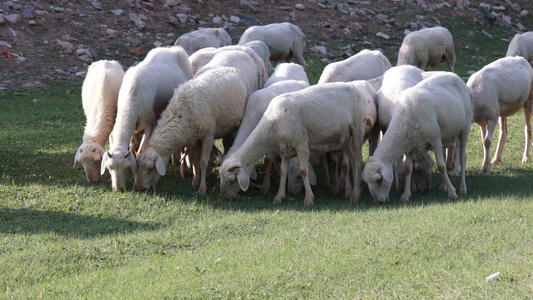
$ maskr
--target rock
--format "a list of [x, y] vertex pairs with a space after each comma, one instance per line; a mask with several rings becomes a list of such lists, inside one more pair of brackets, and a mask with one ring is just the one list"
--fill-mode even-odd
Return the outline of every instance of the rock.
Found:
[[527, 10], [523, 10], [520, 12], [520, 16], [523, 17], [527, 17], [529, 13]]
[[168, 33], [166, 37], [168, 38], [166, 39], [169, 39], [173, 41], [177, 39], [176, 38], [175, 34], [171, 32], [172, 33]]
[[12, 48], [12, 45], [9, 43], [5, 41], [1, 41], [0, 39], [0, 46], [2, 46], [8, 48]]
[[0, 24], [4, 24], [6, 21], [3, 15], [1, 13], [0, 15]]
[[20, 56], [16, 59], [17, 64], [18, 63], [23, 63], [27, 61], [27, 58]]
[[492, 6], [492, 10], [497, 11], [504, 11], [506, 8], [503, 6]]
[[410, 22], [410, 28], [416, 30], [420, 27], [419, 26], [418, 23], [414, 22]]
[[474, 37], [474, 32], [472, 31], [468, 31], [467, 36], [468, 38], [473, 39]]
[[484, 30], [482, 30], [482, 33], [487, 36], [487, 37], [492, 38], [492, 35], [487, 32]]
[[25, 9], [23, 11], [23, 18], [26, 19], [31, 19], [36, 17], [36, 12], [34, 7], [32, 6], [34, 5], [27, 5]]
[[389, 18], [388, 16], [380, 13], [376, 15], [376, 18], [379, 20], [383, 21]]
[[166, 0], [164, 6], [163, 4], [163, 8], [167, 8], [176, 6], [182, 3], [182, 1], [180, 0]]
[[13, 24], [18, 22], [22, 19], [21, 15], [17, 14], [11, 14], [9, 15], [5, 15], [4, 17], [8, 22]]
[[109, 28], [105, 30], [106, 34], [112, 37], [118, 37], [120, 34], [121, 33], [117, 31]]
[[52, 8], [55, 12], [59, 13], [63, 13], [65, 10], [65, 8], [61, 7], [54, 7]]
[[521, 11], [521, 6], [518, 4], [516, 3], [514, 3], [510, 5], [511, 9], [517, 13], [520, 13]]
[[490, 4], [482, 3], [481, 4], [480, 2], [479, 7], [485, 9], [490, 10], [492, 7]]
[[525, 29], [525, 28], [521, 23], [517, 23], [516, 26], [520, 31], [524, 31]]
[[215, 16], [214, 18], [213, 16], [212, 22], [215, 24], [219, 24], [223, 23], [223, 21], [221, 17], [217, 16]]
[[179, 25], [178, 19], [174, 16], [169, 16], [168, 23], [176, 27]]
[[92, 6], [96, 9], [100, 11], [104, 10], [103, 9], [103, 5], [100, 2], [94, 1], [90, 3], [92, 4]]
[[186, 23], [188, 19], [188, 15], [183, 13], [179, 13], [177, 14], [176, 15], [177, 21], [182, 24], [185, 24]]
[[134, 22], [137, 28], [140, 29], [144, 29], [146, 27], [146, 23], [144, 21], [143, 22], [139, 16], [133, 13], [130, 13], [129, 15], [129, 19]]
[[240, 18], [236, 16], [230, 16], [230, 21], [234, 23], [238, 23], [240, 22]]
[[156, 41], [152, 44], [156, 47], [160, 47], [164, 44], [160, 41]]
[[33, 26], [37, 25], [36, 21], [34, 20], [29, 20], [28, 23], [28, 25]]
[[389, 39], [390, 37], [390, 36], [382, 32], [378, 32], [377, 34], [376, 32], [376, 36], [381, 37], [385, 39]]
[[74, 45], [68, 42], [65, 42], [58, 39], [57, 38], [55, 42], [62, 47], [62, 52], [66, 54], [72, 54], [73, 52]]
[[119, 16], [123, 14], [125, 12], [121, 9], [117, 9], [109, 11], [115, 15]]
[[141, 6], [146, 9], [151, 10], [153, 11], [154, 9], [154, 4], [152, 2], [140, 1]]
[[137, 47], [139, 48], [132, 49], [130, 52], [130, 54], [141, 55], [142, 55], [146, 54], [146, 50], [142, 47]]
[[503, 15], [505, 16], [502, 16], [500, 23], [506, 26], [512, 26], [511, 17], [509, 16]]
[[305, 8], [305, 6], [303, 4], [299, 3], [298, 3], [294, 5], [295, 8], [299, 10], [304, 10]]
[[74, 10], [70, 8], [66, 8], [68, 9], [65, 9], [64, 13], [68, 15], [73, 16], [74, 14]]
[[327, 50], [325, 46], [313, 46], [315, 47], [311, 47], [310, 50], [314, 52], [322, 54], [322, 55], [326, 55], [327, 54]]
[[76, 73], [75, 76], [75, 77], [80, 78], [85, 78], [87, 73], [87, 71], [80, 71]]

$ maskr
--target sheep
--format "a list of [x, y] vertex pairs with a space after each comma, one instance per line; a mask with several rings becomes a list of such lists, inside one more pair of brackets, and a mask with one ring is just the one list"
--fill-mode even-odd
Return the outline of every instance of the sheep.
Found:
[[248, 93], [247, 96], [253, 92], [264, 87], [265, 82], [268, 80], [268, 74], [264, 66], [263, 60], [253, 51], [231, 50], [218, 52], [213, 58], [196, 73], [195, 77], [197, 77], [203, 73], [218, 67], [236, 67], [243, 73], [243, 77], [246, 81], [248, 89], [247, 88]]
[[[273, 98], [284, 93], [296, 91], [309, 87], [309, 83], [305, 72], [302, 66], [292, 63], [282, 63], [277, 65], [272, 75], [265, 84], [264, 88], [256, 91], [249, 96], [247, 101], [243, 119], [235, 137], [233, 144], [224, 157], [229, 157], [242, 145], [259, 122], [269, 104]], [[272, 164], [276, 157], [275, 153], [268, 153], [264, 160], [265, 172], [263, 183], [260, 190], [264, 194], [268, 192], [270, 185], [270, 172]], [[247, 170], [247, 172], [255, 177], [253, 166]], [[240, 188], [237, 184], [232, 186], [237, 190], [233, 192], [236, 194]]]
[[533, 65], [533, 31], [529, 31], [531, 32], [527, 32], [520, 34], [516, 34], [513, 38], [509, 44], [506, 54], [507, 57], [512, 56], [521, 56], [525, 58], [529, 63]]
[[329, 82], [346, 82], [358, 80], [369, 80], [379, 77], [384, 74], [387, 70], [391, 68], [391, 64], [385, 55], [381, 52], [377, 50], [372, 50], [364, 49], [358, 53], [342, 61], [331, 63], [325, 67], [318, 81], [318, 84]]
[[[529, 147], [531, 143], [531, 121], [533, 102], [533, 69], [526, 59], [520, 56], [501, 58], [487, 65], [477, 72], [471, 75], [467, 82], [473, 93], [472, 104], [473, 102], [474, 122], [481, 128], [481, 136], [484, 147], [484, 159], [482, 165], [483, 171], [488, 173], [491, 169], [491, 164], [495, 165], [501, 161], [507, 134], [507, 117], [511, 116], [523, 107], [525, 119], [525, 136], [526, 142], [522, 162], [529, 162]], [[496, 125], [499, 116], [500, 132], [498, 144], [494, 158], [490, 162], [490, 150], [492, 138]]]
[[413, 87], [408, 88], [401, 92], [397, 98], [395, 110], [387, 130], [373, 155], [368, 158], [362, 173], [363, 179], [367, 184], [374, 201], [386, 203], [393, 179], [392, 165], [405, 154], [406, 158], [405, 163], [405, 189], [400, 199], [403, 202], [408, 202], [411, 195], [411, 179], [413, 167], [413, 156], [430, 150], [434, 151], [443, 185], [447, 190], [449, 199], [458, 197], [446, 173], [446, 166], [443, 155], [443, 147], [458, 141], [458, 149], [460, 153], [461, 175], [460, 194], [466, 194], [465, 170], [466, 156], [465, 151], [472, 120], [471, 93], [470, 89], [459, 76], [450, 72], [441, 72], [423, 80]]
[[193, 182], [194, 186], [199, 185], [199, 195], [205, 195], [207, 190], [206, 177], [208, 163], [214, 140], [231, 135], [236, 131], [243, 116], [248, 90], [245, 78], [245, 73], [234, 67], [219, 67], [204, 72], [196, 77], [177, 88], [167, 108], [163, 113], [145, 150], [137, 158], [137, 169], [134, 186], [136, 191], [143, 191], [155, 186], [161, 176], [166, 174], [166, 165], [174, 151], [183, 147], [191, 147], [199, 151], [200, 179], [196, 176]]
[[[233, 198], [237, 196], [234, 189], [229, 187], [237, 183], [244, 192], [249, 188], [250, 176], [248, 172], [261, 156], [275, 150], [281, 157], [281, 176], [279, 190], [272, 203], [280, 204], [285, 196], [287, 177], [288, 161], [292, 156], [297, 155], [300, 161], [300, 173], [303, 178], [306, 194], [304, 203], [312, 206], [314, 197], [310, 186], [308, 172], [308, 160], [310, 151], [315, 151], [321, 153], [341, 149], [349, 155], [353, 177], [353, 189], [350, 194], [350, 202], [357, 202], [360, 198], [360, 191], [362, 152], [363, 138], [366, 124], [365, 111], [363, 103], [370, 100], [365, 98], [355, 84], [338, 82], [311, 86], [305, 89], [295, 92], [282, 94], [272, 100], [259, 123], [241, 147], [230, 157], [224, 160], [219, 170], [221, 196], [225, 198]], [[320, 115], [320, 123], [315, 119]]]
[[74, 169], [78, 162], [82, 164], [86, 174], [86, 178], [89, 183], [95, 183], [100, 181], [100, 166], [102, 158], [105, 152], [104, 148], [112, 130], [115, 121], [117, 110], [118, 93], [125, 73], [119, 62], [106, 60], [102, 60], [92, 63], [88, 68], [87, 75], [83, 82], [82, 89], [82, 104], [86, 120], [86, 125], [84, 130], [83, 141], [76, 153], [74, 161]]
[[221, 28], [203, 28], [192, 32], [186, 33], [182, 35], [175, 41], [174, 46], [179, 46], [183, 48], [189, 56], [190, 55], [202, 48], [211, 47], [217, 48], [233, 44], [230, 36], [225, 29]]
[[191, 64], [192, 72], [193, 76], [195, 76], [199, 69], [212, 60], [215, 55], [223, 51], [233, 50], [237, 50], [248, 51], [253, 50], [263, 61], [267, 72], [271, 71], [271, 64], [269, 60], [270, 53], [266, 44], [260, 41], [251, 41], [241, 46], [238, 45], [221, 47], [222, 48], [216, 48], [212, 47], [204, 48], [190, 55], [189, 59]]
[[270, 61], [279, 62], [288, 62], [294, 57], [297, 63], [303, 66], [306, 72], [308, 71], [308, 66], [305, 62], [303, 55], [303, 51], [306, 46], [305, 35], [297, 25], [286, 23], [275, 23], [263, 26], [252, 26], [245, 30], [240, 39], [237, 45], [243, 45], [251, 41], [256, 40], [263, 41], [268, 46], [270, 53]]
[[[366, 123], [365, 128], [364, 140], [369, 139], [373, 129], [374, 123], [377, 118], [377, 109], [375, 104], [376, 92], [372, 85], [368, 82], [364, 80], [350, 82], [355, 86], [366, 101], [361, 101], [361, 103], [364, 108], [366, 120], [373, 120]], [[333, 162], [334, 168], [333, 185], [330, 185], [330, 180], [328, 168], [327, 158], [325, 154], [311, 152], [309, 161], [313, 163], [320, 160], [324, 170], [325, 178], [324, 182], [327, 187], [331, 186], [334, 194], [339, 194], [339, 184], [340, 182], [337, 175], [339, 153], [332, 153], [331, 158]], [[297, 157], [292, 157], [289, 162], [287, 189], [288, 189], [289, 193], [298, 194], [303, 186], [303, 180], [299, 173], [299, 162]], [[313, 186], [316, 182], [316, 175], [311, 165], [310, 164], [309, 173], [310, 182]], [[349, 166], [346, 155], [342, 157], [343, 164], [343, 174], [348, 174]], [[345, 178], [345, 192], [349, 192], [349, 181], [347, 176], [341, 176]]]
[[445, 61], [447, 64], [449, 71], [454, 72], [455, 56], [454, 44], [452, 36], [448, 29], [438, 26], [439, 27], [425, 28], [418, 31], [412, 32], [405, 36], [401, 45], [398, 56], [397, 65], [413, 65], [418, 67], [421, 69], [428, 67], [432, 70], [434, 70], [438, 64]]
[[136, 173], [136, 167], [134, 154], [137, 146], [133, 143], [128, 144], [132, 138], [144, 133], [143, 142], [140, 146], [139, 152], [143, 149], [145, 144], [149, 139], [160, 113], [164, 110], [173, 94], [175, 88], [192, 77], [190, 65], [187, 54], [181, 47], [164, 48], [160, 47], [150, 51], [142, 62], [126, 71], [119, 93], [116, 122], [112, 132], [112, 139], [109, 151], [104, 154], [101, 164], [102, 176], [108, 168], [112, 179], [112, 189], [116, 191], [125, 189], [125, 182], [128, 168], [132, 168], [133, 172]]

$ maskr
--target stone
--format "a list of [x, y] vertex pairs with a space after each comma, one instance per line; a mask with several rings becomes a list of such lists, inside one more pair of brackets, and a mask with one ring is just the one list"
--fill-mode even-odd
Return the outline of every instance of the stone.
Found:
[[26, 19], [31, 19], [36, 17], [36, 12], [34, 7], [32, 6], [34, 5], [27, 5], [25, 9], [23, 11], [23, 18]]
[[521, 23], [517, 23], [516, 26], [520, 31], [524, 31], [525, 29], [525, 28]]
[[390, 37], [390, 36], [382, 32], [378, 32], [377, 34], [376, 32], [376, 36], [381, 37], [385, 39], [389, 39]]
[[303, 4], [299, 3], [298, 3], [294, 5], [295, 8], [299, 10], [304, 10], [305, 8], [305, 6]]
[[36, 21], [34, 20], [29, 20], [28, 23], [28, 25], [33, 26], [37, 25]]
[[234, 23], [238, 23], [240, 22], [240, 18], [236, 16], [230, 16], [230, 21]]
[[6, 21], [3, 15], [1, 13], [0, 15], [0, 24], [4, 24]]
[[0, 46], [2, 46], [8, 48], [12, 48], [12, 45], [9, 43], [5, 41], [1, 41], [0, 39]]
[[310, 50], [320, 54], [325, 55], [327, 54], [327, 50], [325, 46], [320, 46], [316, 45], [318, 46], [311, 47]]
[[517, 13], [520, 13], [521, 11], [521, 6], [518, 4], [516, 3], [514, 3], [510, 5], [511, 9]]
[[5, 15], [4, 17], [6, 21], [13, 24], [19, 22], [22, 18], [20, 14], [12, 14], [8, 15]]
[[123, 14], [125, 12], [121, 9], [117, 9], [109, 11], [115, 15], [119, 16]]
[[182, 3], [182, 1], [180, 0], [166, 0], [164, 6], [163, 4], [163, 8], [167, 8], [176, 6]]
[[212, 22], [215, 24], [221, 24], [223, 21], [221, 17], [217, 16], [215, 16], [214, 18], [213, 16]]
[[100, 2], [94, 1], [90, 3], [92, 4], [92, 6], [96, 9], [101, 11], [103, 10], [103, 6]]
[[154, 4], [152, 2], [140, 1], [141, 6], [146, 9], [151, 10], [153, 11], [154, 9]]
[[527, 10], [523, 10], [520, 12], [520, 16], [523, 17], [527, 17], [529, 13]]
[[183, 24], [187, 23], [188, 15], [183, 13], [178, 13], [177, 15], [176, 13], [176, 18], [179, 23]]
[[133, 13], [130, 13], [129, 15], [129, 19], [134, 22], [137, 28], [140, 29], [144, 29], [146, 27], [146, 23], [144, 21], [143, 22], [139, 16]]

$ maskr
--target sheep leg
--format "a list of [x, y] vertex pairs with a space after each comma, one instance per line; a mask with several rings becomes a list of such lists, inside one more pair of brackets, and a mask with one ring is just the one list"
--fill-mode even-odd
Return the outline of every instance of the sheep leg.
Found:
[[313, 205], [314, 197], [311, 187], [308, 174], [309, 151], [306, 145], [298, 150], [297, 149], [297, 154], [299, 162], [300, 170], [300, 174], [303, 180], [305, 190], [305, 194], [304, 205]]
[[276, 154], [272, 152], [268, 153], [267, 153], [264, 159], [264, 164], [265, 172], [263, 182], [261, 187], [260, 190], [262, 194], [267, 194], [269, 190], [270, 186], [270, 177], [272, 169], [273, 164], [275, 161], [275, 156]]
[[411, 196], [411, 181], [413, 166], [413, 158], [411, 154], [407, 154], [406, 157], [405, 161], [403, 163], [405, 171], [405, 178], [404, 191], [400, 199], [401, 202], [405, 203], [409, 202], [409, 200]]
[[[322, 154], [321, 156], [320, 154], [319, 160], [323, 168], [324, 178], [324, 183], [323, 181], [324, 186], [328, 187], [332, 187], [331, 186], [329, 171], [327, 157], [327, 155], [326, 154]], [[338, 190], [337, 191], [338, 193]], [[335, 194], [335, 191], [334, 192]]]
[[523, 156], [522, 163], [525, 163], [529, 161], [529, 151], [531, 143], [532, 135], [531, 123], [531, 119], [533, 111], [533, 107], [531, 103], [527, 101], [524, 106], [525, 126], [525, 147]]
[[499, 139], [498, 144], [496, 150], [496, 154], [492, 160], [490, 164], [494, 165], [502, 161], [502, 156], [508, 132], [507, 123], [507, 117], [500, 116], [502, 117], [499, 118], [500, 130]]
[[278, 192], [273, 201], [273, 204], [281, 204], [284, 197], [285, 197], [287, 181], [288, 170], [288, 166], [290, 158], [284, 153], [281, 156], [281, 163], [280, 172], [281, 170], [280, 178], [280, 182]]
[[350, 199], [352, 192], [352, 187], [350, 183], [349, 170], [350, 172], [349, 157], [344, 152], [343, 154], [342, 167], [342, 171], [343, 173], [340, 180], [341, 182], [344, 181], [345, 191], [345, 197], [346, 199]]
[[192, 186], [197, 188], [200, 184], [201, 171], [200, 161], [201, 155], [199, 158], [198, 154], [200, 148], [201, 150], [202, 144], [201, 140], [198, 140], [193, 147], [189, 153], [189, 157], [192, 162], [193, 168], [193, 175]]
[[484, 149], [484, 160], [482, 165], [483, 169], [483, 172], [488, 173], [491, 171], [490, 156], [490, 151], [491, 143], [493, 135], [497, 121], [492, 119], [491, 118], [486, 125], [480, 125], [482, 134], [482, 137]]
[[214, 137], [211, 135], [206, 135], [203, 140], [201, 149], [200, 168], [200, 179], [199, 194], [203, 196], [206, 195], [207, 185], [206, 187], [207, 170], [210, 163], [210, 159], [213, 147]]
[[394, 177], [393, 175], [392, 189], [397, 190], [400, 188], [400, 184], [399, 165], [400, 167], [403, 163], [402, 158], [399, 158], [396, 163], [393, 167], [393, 171]]
[[[348, 143], [344, 150], [345, 154], [347, 154], [350, 160], [352, 169], [353, 181], [353, 185], [350, 200], [351, 203], [358, 203], [362, 193], [361, 187], [362, 171], [362, 159], [363, 161], [362, 147], [364, 140], [364, 128], [357, 129], [361, 131], [357, 132], [354, 126], [350, 126], [352, 144]], [[349, 177], [349, 173], [345, 176]]]
[[452, 199], [456, 199], [457, 197], [457, 193], [456, 195], [455, 189], [451, 183], [447, 174], [446, 167], [446, 163], [443, 157], [442, 144], [439, 137], [439, 139], [438, 140], [434, 142], [432, 146], [434, 150], [435, 157], [437, 161], [437, 167], [439, 171], [441, 174], [441, 181], [445, 184], [447, 192], [448, 192], [448, 197]]
[[[459, 190], [459, 194], [466, 194], [467, 190], [466, 185], [466, 147], [468, 140], [468, 132], [462, 132], [456, 144], [456, 150], [458, 153], [457, 159], [460, 164], [461, 181]], [[458, 164], [456, 162], [456, 169], [458, 168]]]

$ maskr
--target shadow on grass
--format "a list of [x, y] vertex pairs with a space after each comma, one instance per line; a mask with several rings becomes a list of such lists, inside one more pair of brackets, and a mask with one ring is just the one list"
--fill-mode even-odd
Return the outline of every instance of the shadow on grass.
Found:
[[142, 223], [112, 218], [106, 218], [95, 216], [82, 215], [74, 213], [51, 211], [42, 211], [22, 208], [24, 209], [0, 209], [0, 233], [5, 234], [37, 234], [48, 233], [56, 235], [69, 236], [79, 238], [84, 238], [121, 233], [128, 233], [138, 231], [155, 230], [160, 225], [152, 223]]

